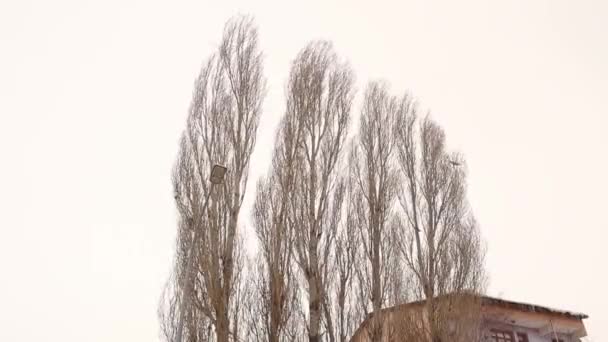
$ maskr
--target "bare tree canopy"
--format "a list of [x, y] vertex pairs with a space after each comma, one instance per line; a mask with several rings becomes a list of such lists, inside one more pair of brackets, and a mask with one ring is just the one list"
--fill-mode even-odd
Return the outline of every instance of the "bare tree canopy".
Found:
[[[484, 252], [478, 227], [466, 200], [465, 162], [461, 155], [447, 152], [444, 130], [428, 116], [419, 120], [416, 106], [409, 96], [404, 96], [400, 104], [401, 108], [396, 131], [398, 158], [402, 180], [398, 196], [401, 205], [399, 249], [401, 258], [412, 273], [415, 286], [412, 290], [414, 298], [426, 299], [430, 322], [427, 337], [434, 341], [439, 340], [464, 341], [472, 340], [470, 333], [479, 331], [474, 326], [480, 322], [473, 320], [464, 325], [464, 319], [479, 312], [479, 301], [468, 300], [484, 290], [485, 278], [483, 264]], [[463, 328], [460, 336], [451, 328], [452, 324]], [[454, 316], [455, 308], [459, 308], [460, 314]], [[458, 317], [462, 317], [462, 322], [453, 322]]]
[[[250, 17], [236, 17], [226, 24], [222, 41], [217, 51], [204, 65], [196, 81], [186, 129], [181, 140], [179, 153], [173, 175], [175, 198], [179, 216], [179, 225], [173, 289], [165, 312], [174, 313], [185, 309], [189, 314], [175, 316], [176, 324], [165, 334], [168, 340], [198, 340], [199, 330], [204, 330], [198, 322], [188, 322], [189, 317], [200, 317], [211, 324], [217, 342], [227, 342], [238, 327], [233, 324], [237, 314], [232, 299], [239, 287], [242, 249], [238, 235], [238, 218], [247, 185], [249, 161], [254, 147], [265, 83], [262, 73], [262, 58], [258, 46], [257, 30]], [[209, 183], [210, 171], [214, 164], [225, 165], [229, 170], [222, 185]]]
[[[348, 127], [354, 93], [353, 88], [353, 73], [347, 65], [339, 61], [329, 42], [312, 42], [300, 52], [293, 63], [287, 90], [287, 117], [297, 118], [296, 122], [300, 125], [301, 135], [298, 141], [298, 177], [294, 178], [295, 186], [292, 196], [293, 210], [290, 219], [295, 228], [294, 254], [296, 263], [302, 272], [306, 282], [308, 298], [308, 332], [310, 341], [320, 341], [324, 300], [326, 296], [330, 254], [340, 217], [344, 188], [343, 183], [338, 181], [338, 174]], [[333, 323], [327, 314], [325, 324], [327, 333], [333, 338]]]
[[[293, 212], [292, 197], [299, 174], [297, 166], [299, 155], [298, 144], [302, 128], [299, 116], [285, 116], [281, 122], [275, 148], [269, 176], [259, 179], [253, 211], [253, 218], [255, 230], [259, 241], [261, 255], [257, 270], [258, 274], [255, 293], [259, 298], [256, 311], [258, 317], [253, 316], [257, 340], [261, 340], [275, 342], [293, 339], [293, 332], [287, 331], [289, 321], [296, 318], [294, 312], [299, 303], [297, 281], [292, 271], [293, 261], [293, 246], [295, 229], [293, 221], [289, 219]], [[261, 317], [263, 324], [259, 322]]]
[[359, 256], [360, 236], [355, 223], [356, 222], [358, 206], [355, 198], [352, 183], [352, 179], [346, 178], [343, 211], [343, 216], [340, 221], [335, 239], [333, 257], [330, 263], [329, 280], [330, 293], [326, 293], [324, 305], [326, 320], [333, 320], [333, 335], [330, 334], [330, 339], [335, 335], [334, 341], [346, 342], [361, 322], [365, 316], [365, 311], [360, 302], [358, 294], [359, 285], [356, 280], [356, 275], [358, 268]]
[[[391, 95], [385, 82], [369, 82], [361, 104], [359, 129], [346, 147], [354, 96], [354, 74], [348, 64], [340, 60], [329, 42], [312, 42], [300, 51], [292, 63], [286, 90], [286, 109], [277, 131], [269, 173], [258, 180], [251, 218], [259, 247], [256, 258], [248, 259], [238, 221], [248, 183], [249, 163], [255, 144], [265, 85], [256, 27], [250, 17], [236, 17], [227, 23], [218, 50], [205, 62], [195, 82], [193, 98], [172, 177], [178, 216], [178, 230], [174, 271], [165, 288], [159, 310], [162, 334], [167, 341], [302, 341], [346, 342], [366, 315], [372, 318], [367, 334], [368, 340], [476, 341], [479, 324], [479, 294], [484, 288], [483, 249], [479, 230], [466, 198], [466, 172], [463, 156], [447, 151], [444, 130], [428, 116], [419, 119], [416, 105], [409, 94], [401, 98]], [[425, 313], [381, 320], [380, 310], [407, 300], [415, 300]], [[227, 172], [222, 180], [209, 178], [215, 164], [226, 166]]]
[[[397, 193], [397, 171], [395, 159], [396, 149], [396, 141], [393, 134], [399, 109], [399, 101], [388, 93], [387, 85], [379, 82], [372, 82], [367, 87], [362, 104], [359, 131], [353, 141], [349, 162], [351, 182], [354, 202], [350, 204], [355, 207], [353, 224], [357, 229], [360, 236], [361, 253], [362, 257], [357, 268], [361, 296], [360, 301], [366, 312], [377, 312], [385, 305], [396, 275], [396, 254], [393, 218], [395, 201]], [[381, 336], [381, 330], [370, 329], [371, 340], [378, 340]], [[367, 303], [371, 304], [370, 311]]]
[[[480, 340], [481, 324], [481, 294], [485, 288], [484, 251], [478, 227], [466, 199], [465, 162], [462, 155], [448, 152], [444, 130], [428, 116], [419, 119], [417, 106], [408, 94], [398, 99], [387, 94], [386, 87], [378, 83], [369, 85], [362, 106], [360, 133], [355, 139], [350, 161], [351, 177], [354, 181], [355, 196], [349, 197], [357, 208], [355, 225], [360, 230], [363, 261], [357, 262], [358, 290], [362, 302], [371, 302], [373, 311], [367, 318], [365, 328], [357, 333], [357, 338], [366, 341], [453, 341], [460, 342]], [[380, 311], [386, 299], [391, 296], [394, 305], [400, 300], [407, 298], [410, 304], [386, 311]]]

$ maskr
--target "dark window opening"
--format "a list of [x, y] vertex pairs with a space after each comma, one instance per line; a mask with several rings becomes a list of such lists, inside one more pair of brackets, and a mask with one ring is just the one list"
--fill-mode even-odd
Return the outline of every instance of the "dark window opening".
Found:
[[517, 340], [519, 342], [529, 342], [528, 337], [526, 333], [518, 332], [517, 334], [516, 332]]
[[492, 329], [490, 332], [490, 340], [493, 342], [515, 342], [513, 332], [509, 331]]

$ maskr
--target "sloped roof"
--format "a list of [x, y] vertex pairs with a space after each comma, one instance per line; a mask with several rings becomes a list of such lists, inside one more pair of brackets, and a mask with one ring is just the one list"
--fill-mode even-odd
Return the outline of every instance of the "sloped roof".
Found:
[[[587, 319], [589, 316], [583, 313], [574, 312], [565, 310], [561, 310], [533, 304], [511, 301], [493, 297], [485, 296], [480, 296], [482, 302], [482, 306], [496, 306], [504, 308], [508, 308], [520, 311], [538, 313], [549, 314], [574, 319]], [[386, 308], [380, 310], [379, 314], [382, 314], [404, 310], [416, 306], [422, 305], [425, 301], [423, 299], [418, 301], [410, 302]], [[371, 317], [375, 314], [372, 312], [367, 315], [365, 319], [356, 330], [353, 336], [355, 336], [368, 325]]]
[[490, 297], [486, 296], [482, 296], [482, 301], [483, 305], [494, 305], [502, 307], [515, 309], [520, 311], [541, 313], [557, 315], [570, 318], [580, 319], [584, 319], [588, 318], [588, 315], [581, 313], [571, 311], [555, 309], [543, 306], [532, 304], [520, 302], [511, 301], [498, 298]]
[[[552, 314], [570, 318], [583, 319], [587, 319], [588, 315], [576, 312], [556, 309], [538, 305], [521, 302], [512, 301], [494, 297], [486, 296], [481, 296], [482, 305], [493, 305], [507, 308], [511, 308], [519, 311]], [[403, 308], [420, 305], [424, 303], [423, 299], [418, 301], [410, 302], [382, 309], [379, 311], [383, 313], [398, 311]], [[366, 319], [372, 316], [371, 312]]]

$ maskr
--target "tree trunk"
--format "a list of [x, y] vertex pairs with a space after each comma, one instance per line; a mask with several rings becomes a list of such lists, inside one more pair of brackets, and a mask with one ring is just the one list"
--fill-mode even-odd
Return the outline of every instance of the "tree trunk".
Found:
[[228, 313], [225, 307], [224, 308], [223, 304], [217, 312], [216, 323], [216, 342], [229, 342], [229, 324]]
[[[317, 270], [311, 267], [308, 277], [309, 295], [309, 325], [310, 329], [309, 336], [309, 342], [320, 342], [320, 336], [319, 334], [321, 317], [321, 296]], [[311, 241], [311, 248], [310, 252], [311, 260], [311, 265], [318, 265], [317, 248], [317, 241]]]

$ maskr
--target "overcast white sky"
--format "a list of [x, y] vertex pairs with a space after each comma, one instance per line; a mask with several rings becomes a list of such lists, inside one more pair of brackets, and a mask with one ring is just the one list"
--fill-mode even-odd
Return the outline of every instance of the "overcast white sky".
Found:
[[255, 178], [266, 170], [275, 125], [284, 108], [283, 90], [291, 58], [311, 39], [332, 39], [339, 53], [349, 58], [358, 75], [358, 88], [362, 90], [367, 80], [380, 78], [391, 82], [394, 93], [410, 90], [446, 129], [450, 146], [464, 153], [469, 165], [469, 196], [488, 245], [487, 267], [491, 275], [490, 295], [589, 313], [588, 330], [594, 341], [608, 341], [608, 268], [606, 264], [608, 171], [608, 1], [489, 1], [485, 0], [369, 2], [283, 1], [76, 1], [1, 1], [0, 6], [0, 310], [0, 341], [158, 341], [156, 310], [161, 288], [171, 268], [176, 226], [169, 177], [190, 99], [193, 82], [202, 62], [218, 43], [224, 21], [236, 13], [253, 13], [259, 25], [269, 89], [251, 170]]

